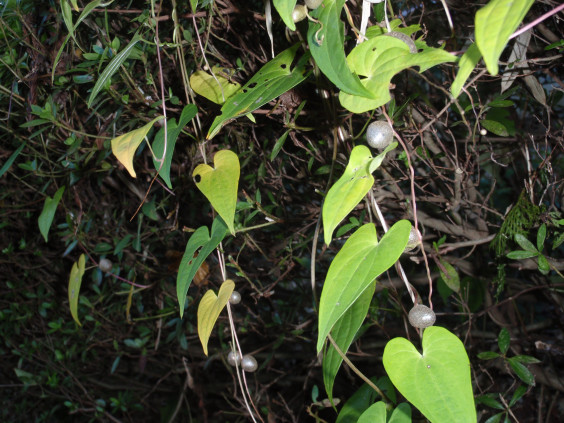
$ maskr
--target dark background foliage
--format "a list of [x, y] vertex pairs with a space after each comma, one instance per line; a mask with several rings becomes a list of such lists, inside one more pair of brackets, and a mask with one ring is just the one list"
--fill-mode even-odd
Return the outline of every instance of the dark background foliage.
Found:
[[[217, 289], [222, 281], [216, 255], [210, 256], [191, 287], [184, 319], [179, 319], [175, 282], [178, 263], [192, 230], [212, 223], [212, 210], [189, 176], [196, 165], [225, 147], [237, 152], [242, 164], [236, 225], [240, 228], [263, 224], [266, 213], [279, 220], [273, 225], [240, 233], [223, 242], [228, 272], [244, 299], [233, 311], [243, 350], [254, 355], [259, 363], [258, 372], [246, 374], [254, 401], [267, 422], [335, 421], [336, 412], [315, 402], [325, 398], [319, 358], [315, 355], [316, 303], [327, 267], [350, 232], [373, 216], [365, 203], [360, 205], [330, 248], [314, 241], [324, 191], [344, 170], [351, 147], [364, 142], [364, 127], [382, 112], [353, 115], [340, 107], [333, 85], [316, 73], [277, 100], [255, 111], [256, 125], [244, 117], [230, 123], [213, 139], [205, 141], [205, 133], [221, 107], [189, 92], [182, 75], [182, 61], [188, 74], [205, 67], [203, 46], [208, 63], [236, 70], [233, 79], [243, 84], [271, 58], [263, 2], [202, 1], [193, 15], [188, 1], [164, 2], [158, 12], [162, 67], [158, 64], [153, 31], [148, 31], [135, 60], [128, 60], [90, 107], [85, 103], [110, 54], [124, 47], [150, 15], [150, 1], [117, 1], [95, 12], [76, 28], [76, 42], [68, 42], [50, 80], [56, 55], [67, 34], [58, 1], [0, 1], [0, 156], [5, 163], [21, 145], [25, 146], [0, 178], [0, 329], [1, 421], [235, 422], [249, 420], [233, 371], [226, 361], [230, 338], [227, 317], [223, 313], [210, 339], [210, 357], [204, 356], [195, 330], [197, 302], [208, 288]], [[564, 412], [562, 370], [564, 349], [563, 278], [563, 250], [557, 245], [562, 234], [563, 160], [562, 44], [547, 51], [546, 47], [563, 39], [561, 13], [535, 27], [528, 51], [528, 69], [521, 69], [511, 89], [500, 98], [501, 76], [481, 75], [455, 103], [447, 94], [457, 66], [442, 66], [421, 74], [409, 69], [393, 78], [393, 102], [385, 108], [406, 145], [415, 173], [414, 192], [434, 289], [432, 298], [439, 324], [456, 333], [465, 343], [472, 365], [472, 376], [482, 422], [500, 411], [513, 422], [550, 422]], [[187, 126], [177, 142], [171, 173], [173, 191], [151, 181], [155, 174], [149, 149], [143, 143], [134, 160], [138, 178], [132, 179], [111, 153], [110, 139], [145, 124], [162, 112], [159, 77], [163, 73], [168, 117], [177, 117], [185, 104], [196, 103], [199, 117]], [[368, 377], [385, 375], [381, 360], [384, 344], [394, 336], [418, 337], [405, 321], [411, 302], [394, 270], [382, 276], [360, 339], [350, 348], [349, 357]], [[425, 41], [433, 47], [446, 40], [449, 52], [466, 50], [475, 12], [484, 2], [449, 2], [457, 36], [451, 38], [440, 3], [400, 1], [393, 5], [407, 25], [420, 23]], [[402, 148], [376, 172], [373, 193], [389, 223], [403, 218], [412, 219], [410, 175]], [[543, 222], [549, 231], [544, 250], [553, 270], [542, 275], [535, 260], [509, 260], [504, 254], [520, 248], [512, 239], [519, 232], [534, 242]], [[82, 252], [88, 256], [79, 305], [82, 328], [70, 317], [67, 290], [70, 268]], [[504, 327], [512, 337], [507, 357], [526, 354], [541, 360], [518, 374], [504, 359], [478, 360], [478, 353], [498, 350], [498, 335]], [[412, 284], [427, 303], [430, 288], [419, 249], [401, 258]], [[46, 244], [36, 222], [46, 198], [62, 186], [66, 187]], [[303, 38], [304, 22], [291, 34], [273, 11], [274, 48], [277, 53]], [[345, 402], [362, 383], [345, 365], [337, 377], [334, 396]], [[450, 291], [441, 276], [447, 262], [460, 274], [461, 292]], [[527, 16], [526, 23], [552, 9], [557, 2], [537, 1]], [[173, 44], [173, 4], [182, 33], [183, 57]], [[508, 134], [480, 133], [483, 118], [501, 124]], [[529, 74], [545, 89], [545, 102], [536, 94], [524, 77]], [[102, 257], [113, 261], [112, 277], [96, 267]], [[280, 153], [271, 161], [273, 147], [286, 130], [290, 130]], [[360, 1], [347, 3], [355, 22], [359, 22]], [[311, 285], [312, 247], [316, 251], [314, 296]], [[489, 245], [497, 233], [505, 239], [497, 250]], [[508, 405], [519, 388], [527, 392], [517, 403]], [[354, 33], [347, 29], [347, 50], [354, 45]], [[495, 107], [501, 99], [513, 102], [507, 107]], [[537, 385], [524, 383], [530, 371]], [[510, 53], [509, 47], [501, 58], [502, 68]], [[511, 228], [502, 230], [512, 211]], [[146, 287], [133, 287], [123, 279]]]

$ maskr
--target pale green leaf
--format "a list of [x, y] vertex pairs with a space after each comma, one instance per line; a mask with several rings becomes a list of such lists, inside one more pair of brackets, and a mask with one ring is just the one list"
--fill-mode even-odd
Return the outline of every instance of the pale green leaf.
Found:
[[510, 36], [517, 28], [534, 2], [534, 0], [491, 0], [489, 3], [478, 11], [475, 16], [475, 33], [476, 43], [483, 57], [490, 75], [498, 75], [498, 62], [502, 52], [506, 46]]
[[398, 143], [396, 142], [392, 142], [391, 144], [387, 146], [384, 150], [371, 160], [369, 166], [369, 173], [373, 173], [375, 170], [379, 168], [388, 153], [397, 147]]
[[325, 243], [329, 245], [332, 239], [332, 235], [334, 230], [341, 221], [353, 210], [369, 191], [373, 184], [374, 180], [373, 176], [369, 172], [369, 164], [373, 158], [368, 147], [360, 145], [353, 148], [350, 157], [349, 162], [343, 174], [335, 184], [329, 190], [324, 201], [322, 213]]
[[164, 124], [163, 126], [156, 135], [152, 145], [155, 156], [153, 156], [153, 163], [157, 171], [160, 167], [159, 175], [171, 190], [172, 186], [170, 178], [170, 169], [174, 150], [177, 139], [183, 128], [197, 115], [197, 108], [194, 104], [189, 104], [183, 108], [178, 124], [178, 126], [175, 119], [170, 119], [167, 123], [167, 147], [163, 165], [161, 166], [159, 161], [162, 157], [164, 150]]
[[203, 226], [197, 229], [190, 238], [187, 244], [185, 252], [182, 258], [177, 277], [177, 294], [180, 310], [180, 317], [183, 316], [188, 289], [197, 271], [205, 260], [215, 249], [224, 238], [227, 232], [228, 228], [220, 217], [216, 217], [212, 225], [211, 234], [211, 238], [207, 227]]
[[38, 219], [38, 224], [40, 231], [44, 238], [46, 243], [48, 240], [48, 234], [53, 221], [56, 210], [66, 186], [63, 186], [57, 190], [53, 198], [47, 196], [45, 200], [43, 209]]
[[138, 147], [154, 124], [157, 121], [164, 117], [159, 116], [142, 127], [112, 139], [111, 142], [112, 152], [120, 162], [128, 171], [133, 178], [137, 177], [133, 165], [133, 158]]
[[133, 51], [133, 49], [137, 43], [141, 40], [141, 37], [137, 32], [128, 44], [120, 53], [113, 57], [100, 76], [92, 90], [87, 102], [87, 106], [90, 107], [98, 94], [106, 84], [130, 55]]
[[217, 296], [212, 290], [209, 290], [205, 293], [200, 302], [197, 313], [198, 327], [198, 334], [205, 354], [208, 355], [208, 340], [219, 315], [228, 302], [231, 295], [234, 289], [235, 283], [231, 280], [227, 280], [222, 283]]
[[273, 0], [273, 4], [279, 14], [286, 25], [290, 30], [295, 31], [296, 27], [293, 19], [292, 14], [298, 0]]
[[387, 419], [387, 413], [386, 404], [382, 400], [373, 404], [367, 409], [361, 415], [358, 420], [358, 423], [386, 423]]
[[406, 338], [395, 338], [388, 342], [384, 350], [383, 361], [386, 372], [399, 392], [427, 418], [433, 423], [446, 422], [469, 423], [476, 423], [477, 419], [471, 380], [470, 363], [464, 345], [456, 336], [442, 327], [433, 326], [424, 330], [422, 342], [423, 352], [421, 353]]
[[522, 248], [527, 251], [535, 252], [539, 251], [536, 248], [524, 235], [517, 233], [514, 237], [516, 243]]
[[[346, 354], [349, 348], [364, 320], [368, 312], [369, 308], [375, 289], [375, 282], [365, 290], [353, 304], [334, 325], [331, 331], [331, 335], [342, 352]], [[324, 383], [328, 398], [332, 403], [333, 399], [332, 392], [335, 378], [342, 363], [343, 359], [335, 349], [332, 344], [328, 344], [323, 360], [322, 366]]]
[[72, 5], [74, 9], [74, 10], [78, 12], [79, 10], [77, 2], [77, 0], [70, 0]]
[[462, 57], [460, 59], [458, 72], [451, 86], [451, 91], [452, 95], [456, 98], [460, 93], [465, 83], [472, 72], [481, 58], [481, 54], [475, 42], [469, 46], [469, 47]]
[[402, 220], [395, 223], [378, 243], [375, 225], [371, 223], [365, 224], [353, 233], [333, 260], [328, 271], [321, 295], [319, 309], [319, 323], [317, 351], [321, 351], [326, 338], [336, 323], [376, 278], [392, 266], [398, 259], [404, 250], [407, 244], [411, 227], [410, 221]]
[[234, 223], [234, 218], [237, 200], [238, 185], [240, 174], [240, 166], [238, 156], [230, 150], [221, 150], [214, 155], [214, 168], [206, 164], [200, 164], [194, 170], [192, 175], [198, 188], [206, 197], [217, 212], [225, 222], [233, 235], [235, 234]]
[[347, 93], [359, 96], [370, 96], [370, 92], [362, 85], [357, 75], [354, 74], [352, 69], [349, 69], [344, 50], [344, 25], [340, 18], [341, 13], [345, 0], [325, 0], [322, 6], [311, 12], [312, 16], [322, 23], [323, 27], [320, 24], [310, 21], [307, 37], [311, 53], [316, 63], [325, 76], [341, 90]]
[[351, 95], [343, 91], [340, 92], [339, 97], [342, 106], [355, 113], [362, 113], [384, 105], [391, 99], [389, 89], [392, 77], [401, 71], [411, 67], [418, 66], [422, 72], [436, 65], [457, 60], [455, 56], [441, 49], [427, 47], [415, 54], [410, 52], [410, 48], [404, 41], [388, 36], [378, 36], [360, 44], [354, 48], [347, 58], [350, 69], [355, 73], [365, 78], [360, 81], [367, 88], [370, 94], [366, 96]]
[[306, 53], [301, 57], [293, 68], [291, 67], [300, 44], [297, 44], [282, 52], [266, 64], [234, 95], [227, 100], [221, 109], [221, 114], [215, 118], [209, 130], [207, 137], [209, 139], [213, 138], [227, 121], [246, 115], [281, 95], [300, 83], [308, 76], [306, 68], [310, 55]]
[[83, 276], [85, 271], [85, 255], [81, 254], [79, 258], [78, 262], [74, 263], [70, 275], [68, 289], [68, 295], [70, 311], [73, 318], [79, 326], [83, 326], [81, 325], [78, 315], [78, 302], [79, 294]]
[[407, 403], [404, 402], [399, 404], [394, 410], [391, 415], [388, 423], [412, 423], [411, 412], [411, 406]]
[[62, 0], [60, 1], [61, 9], [61, 13], [66, 27], [74, 41], [76, 42], [76, 40], [74, 32], [74, 26], [72, 18], [72, 11], [71, 6], [68, 1], [69, 0]]
[[215, 66], [212, 69], [214, 76], [205, 71], [201, 70], [194, 72], [190, 77], [190, 87], [198, 94], [217, 104], [222, 104], [239, 90], [241, 86], [237, 82], [232, 82], [225, 76], [229, 76], [229, 72], [226, 73], [221, 67]]

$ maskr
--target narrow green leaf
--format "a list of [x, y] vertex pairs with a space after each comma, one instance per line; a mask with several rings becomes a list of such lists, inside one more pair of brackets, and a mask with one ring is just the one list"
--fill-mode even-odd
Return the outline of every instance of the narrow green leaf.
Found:
[[370, 97], [371, 93], [362, 85], [357, 75], [354, 74], [348, 66], [344, 50], [344, 25], [340, 18], [341, 12], [344, 6], [345, 0], [325, 0], [322, 6], [311, 12], [312, 16], [318, 20], [321, 24], [311, 21], [309, 23], [307, 38], [311, 53], [316, 63], [325, 76], [341, 90], [349, 94], [366, 97]]
[[61, 9], [61, 13], [66, 27], [74, 41], [76, 42], [76, 40], [74, 32], [74, 26], [72, 18], [72, 11], [71, 6], [67, 0], [62, 0], [60, 1]]
[[501, 355], [496, 352], [492, 351], [486, 351], [478, 354], [477, 357], [482, 360], [489, 360], [499, 358], [500, 356]]
[[538, 251], [535, 247], [524, 235], [517, 233], [514, 238], [516, 243], [524, 250], [532, 252], [538, 252]]
[[525, 385], [520, 385], [515, 391], [509, 403], [509, 407], [513, 407], [526, 393], [528, 389]]
[[491, 75], [498, 75], [498, 61], [500, 56], [508, 41], [510, 36], [517, 28], [534, 2], [534, 0], [491, 0], [489, 3], [478, 11], [475, 16], [475, 34], [476, 42], [484, 59], [488, 70]]
[[538, 251], [542, 251], [544, 247], [544, 243], [546, 239], [547, 230], [546, 226], [547, 225], [543, 223], [540, 227], [537, 233], [537, 247]]
[[451, 86], [451, 92], [453, 97], [457, 98], [461, 92], [462, 88], [470, 75], [475, 68], [482, 56], [480, 52], [476, 43], [472, 43], [462, 57], [460, 59], [459, 64], [459, 68], [456, 77]]
[[24, 142], [20, 144], [18, 148], [12, 153], [8, 159], [4, 164], [0, 170], [0, 178], [7, 172], [13, 163], [25, 147], [27, 143], [25, 140]]
[[227, 121], [246, 115], [281, 95], [300, 83], [309, 75], [306, 68], [310, 55], [305, 53], [292, 69], [291, 67], [300, 44], [296, 44], [278, 55], [266, 64], [234, 95], [227, 100], [221, 109], [221, 114], [215, 118], [209, 130], [207, 137], [209, 139], [213, 138]]
[[228, 279], [222, 283], [222, 284], [217, 295], [211, 290], [207, 291], [202, 298], [199, 305], [197, 314], [198, 326], [198, 333], [205, 355], [208, 356], [208, 340], [219, 315], [229, 300], [235, 285], [233, 281]]
[[[348, 399], [341, 409], [335, 423], [357, 423], [359, 418], [365, 410], [373, 404], [378, 395], [369, 385], [365, 383]], [[376, 378], [369, 379], [374, 383], [376, 383]]]
[[[484, 423], [497, 423], [501, 422], [501, 420], [505, 415], [505, 413], [499, 413], [495, 415], [486, 420]], [[504, 409], [503, 405], [502, 408], [503, 409]]]
[[506, 328], [502, 328], [498, 336], [498, 344], [501, 354], [504, 355], [506, 354], [509, 348], [510, 342], [510, 336], [509, 332]]
[[183, 109], [177, 126], [175, 119], [170, 119], [167, 123], [167, 149], [163, 165], [161, 166], [157, 159], [161, 159], [164, 151], [164, 126], [159, 130], [154, 139], [152, 146], [156, 157], [153, 157], [153, 163], [157, 171], [160, 167], [159, 175], [171, 190], [172, 186], [170, 178], [170, 169], [176, 142], [182, 130], [197, 114], [197, 107], [192, 104], [188, 104]]
[[526, 355], [516, 355], [518, 356], [514, 356], [513, 359], [523, 364], [536, 364], [541, 363], [541, 361], [534, 357]]
[[361, 81], [363, 85], [371, 94], [362, 96], [348, 94], [344, 91], [340, 91], [339, 98], [342, 106], [355, 113], [360, 113], [368, 111], [385, 104], [391, 99], [389, 89], [392, 77], [401, 71], [411, 67], [418, 66], [422, 72], [436, 65], [447, 62], [455, 62], [457, 57], [443, 50], [427, 47], [415, 54], [410, 52], [410, 48], [404, 41], [388, 36], [378, 36], [356, 46], [347, 58], [347, 62], [352, 72], [364, 77]]
[[476, 398], [476, 402], [479, 404], [483, 404], [489, 407], [499, 410], [504, 410], [505, 408], [497, 399], [499, 396], [499, 394], [484, 394], [486, 395], [481, 395]]
[[369, 172], [369, 164], [373, 158], [368, 147], [360, 145], [353, 148], [350, 157], [349, 162], [343, 174], [335, 184], [331, 187], [326, 196], [323, 206], [322, 213], [325, 243], [329, 245], [332, 239], [332, 235], [335, 229], [344, 218], [355, 208], [368, 192], [374, 183], [374, 178]]
[[48, 234], [53, 221], [56, 210], [65, 189], [65, 186], [63, 186], [57, 190], [53, 198], [47, 196], [45, 200], [43, 209], [38, 219], [38, 223], [40, 231], [44, 238], [45, 242], [48, 242]]
[[506, 137], [509, 135], [509, 131], [503, 123], [493, 120], [492, 120], [485, 119], [480, 121], [480, 125], [484, 127], [485, 129], [494, 134], [502, 137]]
[[162, 116], [159, 116], [154, 119], [142, 127], [112, 139], [111, 142], [112, 152], [116, 157], [128, 171], [133, 178], [136, 178], [136, 173], [133, 166], [133, 158], [138, 147], [144, 139], [147, 134], [153, 126], [155, 122], [163, 118]]
[[207, 227], [203, 226], [197, 229], [190, 238], [187, 244], [185, 252], [182, 258], [177, 277], [177, 293], [180, 310], [180, 318], [183, 316], [188, 289], [197, 271], [206, 258], [208, 257], [224, 238], [227, 233], [228, 228], [220, 217], [216, 217], [212, 225], [211, 234], [211, 238]]
[[68, 289], [68, 295], [70, 311], [73, 318], [79, 326], [82, 326], [79, 319], [77, 310], [78, 306], [78, 302], [79, 294], [83, 276], [85, 271], [85, 255], [81, 254], [79, 258], [78, 262], [74, 263], [70, 275]]
[[286, 25], [290, 30], [295, 31], [296, 27], [293, 19], [292, 14], [298, 0], [273, 0], [273, 4], [279, 14]]
[[330, 265], [320, 298], [319, 315], [319, 325], [317, 351], [321, 351], [326, 338], [336, 323], [375, 279], [393, 265], [398, 259], [404, 250], [408, 240], [411, 227], [410, 221], [402, 220], [395, 223], [378, 243], [375, 225], [371, 223], [365, 224], [353, 233], [336, 256]]
[[192, 175], [197, 187], [207, 198], [226, 224], [233, 235], [235, 234], [234, 223], [234, 218], [237, 201], [238, 184], [240, 175], [240, 166], [237, 154], [230, 150], [221, 150], [214, 155], [214, 168], [206, 164], [200, 164], [194, 170]]
[[387, 146], [384, 150], [370, 161], [369, 168], [369, 173], [371, 174], [377, 169], [378, 169], [388, 153], [396, 148], [398, 144], [397, 142], [392, 142], [391, 144]]
[[476, 423], [477, 419], [471, 380], [470, 363], [463, 344], [458, 337], [442, 327], [434, 326], [425, 329], [423, 333], [422, 346], [422, 354], [417, 350], [410, 341], [404, 338], [395, 338], [388, 342], [385, 348], [383, 358], [383, 365], [394, 385], [407, 400], [417, 408], [428, 419], [432, 422]]
[[275, 146], [274, 146], [270, 156], [270, 160], [273, 161], [275, 159], [282, 148], [290, 131], [291, 130], [286, 130], [280, 138], [276, 141]]
[[365, 410], [359, 418], [357, 423], [386, 423], [387, 419], [387, 413], [386, 404], [382, 401], [372, 404], [369, 408]]
[[522, 364], [517, 360], [515, 360], [515, 356], [507, 360], [510, 366], [517, 376], [525, 383], [534, 387], [535, 383], [534, 375], [530, 372], [528, 368]]
[[[368, 312], [369, 308], [375, 289], [375, 283], [372, 283], [334, 325], [331, 331], [331, 335], [342, 352], [346, 354], [355, 336], [362, 324]], [[333, 399], [332, 392], [335, 378], [342, 363], [343, 359], [334, 348], [332, 344], [328, 344], [327, 348], [325, 352], [322, 365], [324, 385], [329, 399], [332, 403]]]
[[98, 94], [119, 68], [131, 54], [136, 44], [142, 39], [140, 35], [136, 33], [128, 44], [120, 53], [113, 57], [102, 73], [99, 77], [88, 99], [87, 106], [90, 107]]
[[538, 252], [534, 251], [515, 250], [517, 251], [512, 251], [506, 254], [509, 259], [520, 260], [538, 256]]

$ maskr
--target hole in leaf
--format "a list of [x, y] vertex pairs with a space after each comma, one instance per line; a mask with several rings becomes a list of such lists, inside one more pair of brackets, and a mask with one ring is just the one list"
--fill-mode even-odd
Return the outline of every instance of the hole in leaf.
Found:
[[255, 88], [257, 84], [258, 83], [254, 82], [252, 83], [247, 87], [250, 89], [254, 88], [254, 86]]
[[286, 69], [287, 67], [287, 65], [286, 64], [282, 64], [280, 67], [283, 69]]
[[201, 180], [201, 175], [198, 174], [194, 176], [194, 179], [195, 183], [199, 183]]

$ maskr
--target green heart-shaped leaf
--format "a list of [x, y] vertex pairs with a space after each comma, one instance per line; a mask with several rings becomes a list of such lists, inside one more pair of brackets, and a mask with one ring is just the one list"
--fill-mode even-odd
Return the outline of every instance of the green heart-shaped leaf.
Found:
[[[207, 227], [203, 226], [197, 229], [188, 241], [185, 252], [182, 258], [177, 277], [177, 294], [181, 318], [183, 315], [187, 292], [190, 285], [197, 271], [208, 256], [219, 244], [223, 239], [227, 232], [227, 227], [221, 218], [217, 216], [212, 225], [211, 238]], [[199, 249], [199, 254], [195, 255]]]
[[224, 69], [218, 66], [212, 67], [213, 75], [211, 75], [207, 72], [202, 70], [195, 71], [190, 77], [190, 87], [198, 94], [217, 104], [224, 104], [226, 100], [235, 94], [241, 87], [239, 83], [231, 82], [228, 78], [230, 73], [229, 69]]
[[404, 338], [395, 338], [388, 342], [384, 350], [383, 361], [386, 372], [395, 386], [405, 398], [421, 411], [423, 415], [433, 423], [475, 423], [477, 419], [471, 382], [470, 363], [463, 344], [457, 337], [446, 329], [441, 327], [432, 326], [424, 330], [422, 342], [423, 354], [419, 353], [410, 341]]
[[408, 240], [411, 227], [410, 221], [404, 220], [395, 223], [378, 243], [375, 225], [371, 223], [365, 224], [353, 233], [335, 257], [329, 268], [320, 298], [317, 351], [320, 352], [329, 333], [337, 322], [377, 277], [393, 265], [398, 259], [404, 250]]
[[367, 146], [360, 145], [353, 148], [349, 161], [344, 173], [328, 192], [325, 199], [322, 212], [325, 244], [329, 245], [331, 241], [333, 232], [336, 227], [358, 204], [368, 192], [374, 183], [374, 179], [369, 171], [369, 164], [373, 158]]
[[212, 330], [219, 315], [227, 303], [234, 289], [234, 282], [231, 280], [225, 280], [220, 288], [217, 296], [211, 289], [207, 291], [202, 298], [199, 305], [197, 314], [198, 324], [198, 333], [205, 354], [208, 355], [208, 350], [207, 345]]
[[231, 233], [235, 234], [234, 225], [234, 218], [237, 199], [238, 184], [240, 173], [240, 166], [238, 156], [233, 152], [229, 150], [222, 150], [215, 154], [214, 159], [214, 168], [206, 164], [201, 164], [196, 167], [192, 175], [198, 188], [206, 197], [227, 225]]

